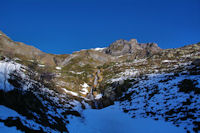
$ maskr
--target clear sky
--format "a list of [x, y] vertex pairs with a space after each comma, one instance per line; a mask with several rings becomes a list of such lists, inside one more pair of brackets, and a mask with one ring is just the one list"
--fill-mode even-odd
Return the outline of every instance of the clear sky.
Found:
[[100, 47], [105, 47], [114, 41], [120, 39], [128, 39], [135, 38], [140, 42], [156, 42], [162, 48], [174, 48], [193, 43], [200, 42], [200, 0], [0, 0], [0, 29], [14, 40], [23, 42], [29, 45], [32, 45], [40, 49], [45, 52], [58, 54], [71, 53], [79, 50]]

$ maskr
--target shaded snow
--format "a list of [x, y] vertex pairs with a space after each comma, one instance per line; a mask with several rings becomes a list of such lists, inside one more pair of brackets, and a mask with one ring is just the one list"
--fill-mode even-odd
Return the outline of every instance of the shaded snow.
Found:
[[8, 127], [6, 126], [2, 123], [0, 123], [0, 132], [5, 133], [23, 133], [15, 128], [17, 127]]
[[[0, 105], [0, 119], [4, 120], [10, 117], [16, 118], [18, 117], [20, 118], [22, 123], [26, 126], [29, 127], [39, 130], [41, 126], [41, 125], [38, 124], [32, 120], [29, 120], [25, 117], [19, 114], [15, 111], [2, 105]], [[16, 127], [8, 127], [4, 125], [4, 124], [0, 122], [0, 132], [4, 133], [3, 132], [5, 131], [6, 133], [6, 131], [10, 133], [17, 133], [22, 131], [17, 130]], [[45, 129], [49, 130], [48, 127]]]
[[71, 118], [70, 123], [68, 127], [70, 133], [170, 133], [183, 133], [185, 129], [175, 127], [175, 126], [169, 123], [167, 123], [163, 121], [157, 121], [150, 119], [133, 119], [129, 116], [121, 111], [118, 103], [114, 103], [116, 104], [100, 110], [96, 110], [88, 109], [83, 112], [83, 114], [85, 118], [84, 119], [78, 118]]
[[15, 111], [8, 108], [2, 105], [0, 105], [0, 118], [2, 119], [6, 119], [8, 117], [15, 117], [20, 115]]

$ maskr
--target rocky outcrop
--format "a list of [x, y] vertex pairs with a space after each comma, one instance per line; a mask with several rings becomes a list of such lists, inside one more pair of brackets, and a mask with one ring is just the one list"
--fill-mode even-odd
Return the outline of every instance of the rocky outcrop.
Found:
[[104, 50], [105, 53], [110, 55], [117, 56], [128, 54], [135, 54], [140, 53], [142, 57], [143, 56], [146, 56], [156, 53], [160, 52], [161, 50], [156, 43], [138, 43], [136, 39], [132, 39], [129, 41], [121, 39], [122, 40], [118, 40], [110, 45], [109, 47]]
[[191, 63], [194, 64], [196, 66], [200, 66], [200, 59], [196, 59]]

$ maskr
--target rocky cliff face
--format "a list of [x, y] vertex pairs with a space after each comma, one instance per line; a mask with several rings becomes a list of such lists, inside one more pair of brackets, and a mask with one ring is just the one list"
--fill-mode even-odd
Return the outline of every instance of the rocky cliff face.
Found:
[[150, 55], [161, 52], [161, 47], [160, 49], [156, 43], [138, 43], [136, 39], [131, 39], [130, 41], [124, 40], [120, 39], [122, 40], [118, 40], [110, 45], [110, 46], [103, 51], [107, 54], [109, 54], [115, 56], [119, 56], [128, 54], [132, 54], [139, 55], [140, 57], [140, 58], [149, 56]]

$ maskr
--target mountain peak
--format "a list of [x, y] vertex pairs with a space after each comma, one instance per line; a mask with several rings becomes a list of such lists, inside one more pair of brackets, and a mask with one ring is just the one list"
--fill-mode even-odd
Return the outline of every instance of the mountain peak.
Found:
[[108, 54], [115, 56], [118, 56], [128, 54], [134, 54], [140, 52], [144, 53], [143, 57], [144, 56], [148, 55], [146, 54], [156, 53], [161, 51], [161, 48], [155, 43], [138, 43], [136, 39], [132, 39], [129, 41], [123, 39], [119, 39], [121, 40], [118, 40], [112, 43], [109, 47], [104, 50], [105, 53]]

